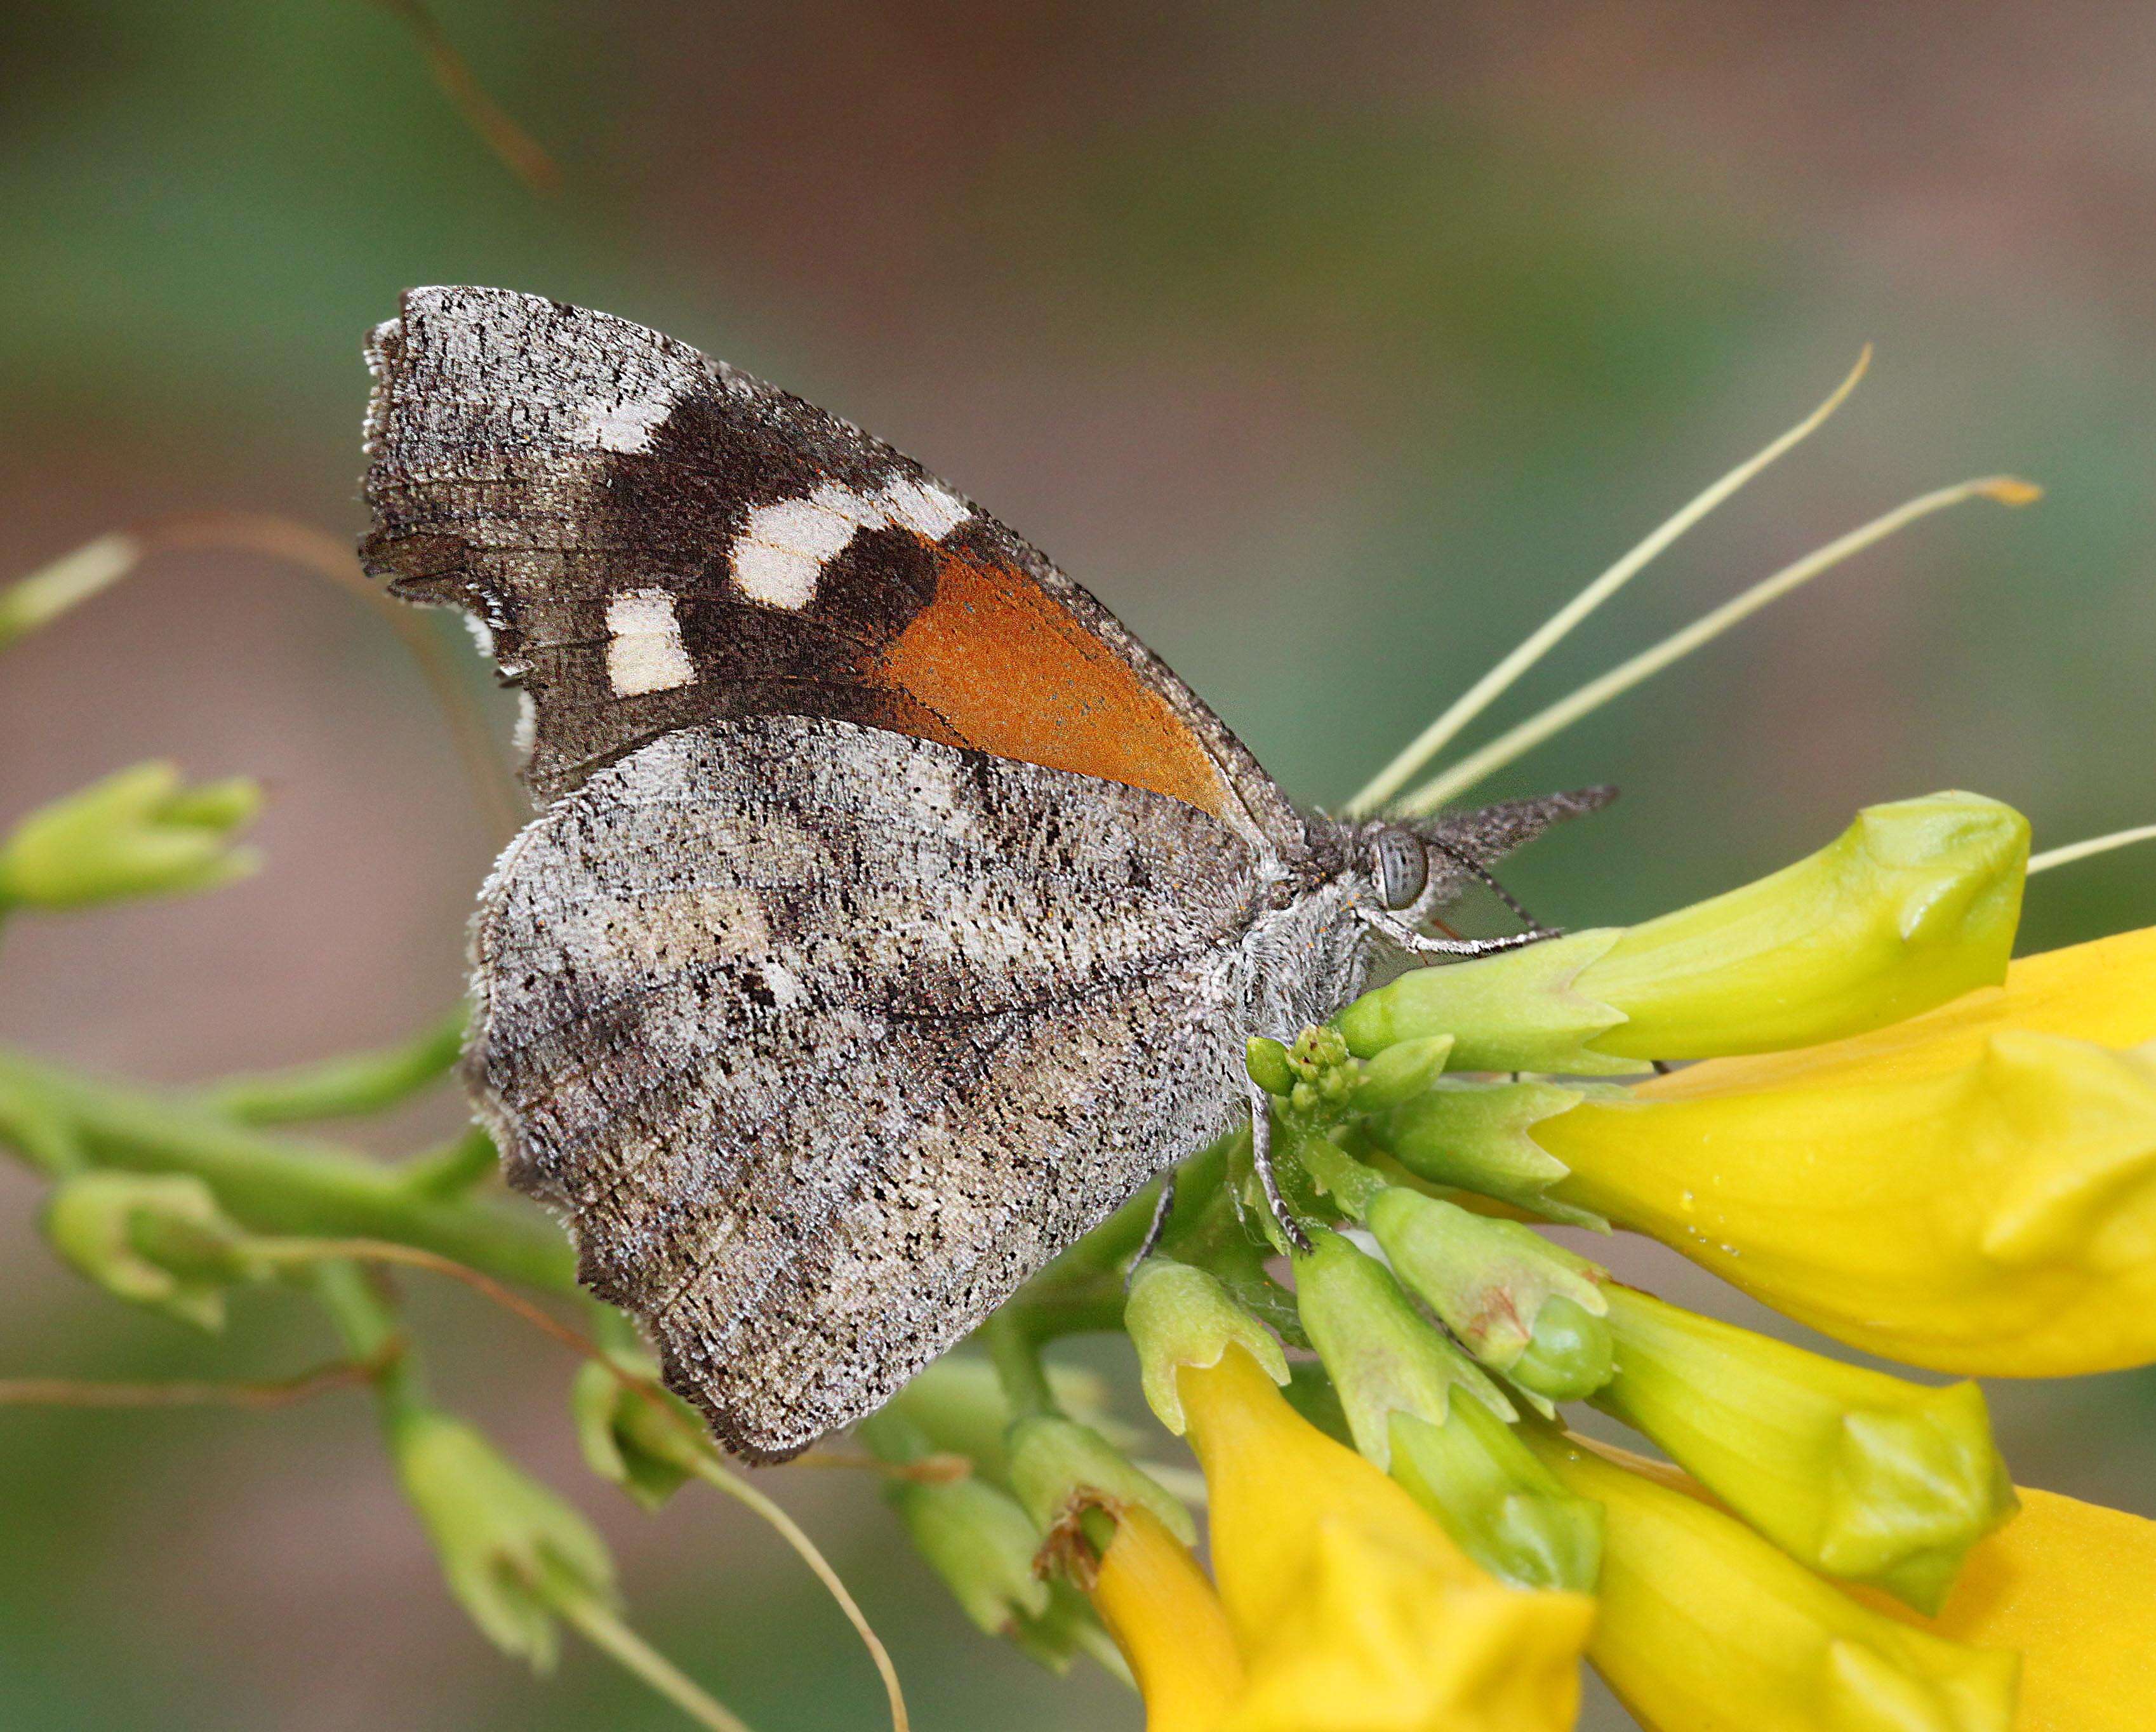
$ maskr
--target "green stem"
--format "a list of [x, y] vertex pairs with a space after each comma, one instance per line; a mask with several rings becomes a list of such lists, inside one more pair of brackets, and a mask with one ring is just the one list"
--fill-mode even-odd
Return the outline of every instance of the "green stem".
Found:
[[184, 1100], [88, 1080], [22, 1055], [0, 1051], [0, 1137], [44, 1170], [54, 1125], [65, 1128], [67, 1145], [90, 1166], [136, 1171], [192, 1173], [208, 1182], [235, 1221], [259, 1234], [387, 1239], [427, 1250], [511, 1282], [565, 1294], [577, 1293], [573, 1255], [557, 1229], [535, 1210], [493, 1201], [439, 1198], [416, 1192], [401, 1172], [331, 1145], [249, 1129]]
[[1024, 1305], [1008, 1305], [992, 1316], [979, 1329], [1014, 1419], [1054, 1414], [1057, 1411], [1040, 1352], [1040, 1340], [1034, 1334]]
[[588, 1641], [645, 1684], [711, 1732], [749, 1732], [746, 1724], [701, 1688], [635, 1632], [613, 1610], [592, 1596], [563, 1589], [549, 1596], [554, 1609]]
[[461, 1006], [413, 1041], [372, 1052], [349, 1055], [259, 1075], [235, 1077], [203, 1090], [197, 1098], [203, 1108], [246, 1124], [262, 1125], [367, 1114], [393, 1106], [447, 1076], [460, 1053], [467, 1016]]
[[396, 1170], [415, 1195], [433, 1198], [449, 1198], [462, 1195], [494, 1174], [499, 1168], [499, 1156], [492, 1138], [483, 1126], [475, 1124], [444, 1148], [409, 1159]]

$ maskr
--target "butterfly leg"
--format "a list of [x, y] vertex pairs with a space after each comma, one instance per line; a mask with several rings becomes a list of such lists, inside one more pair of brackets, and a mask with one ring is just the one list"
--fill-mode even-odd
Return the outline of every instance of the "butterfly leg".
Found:
[[1537, 928], [1521, 933], [1490, 938], [1455, 938], [1435, 937], [1420, 933], [1389, 912], [1366, 907], [1356, 909], [1357, 917], [1388, 942], [1412, 954], [1471, 959], [1512, 950], [1563, 935], [1556, 929]]
[[1126, 1287], [1156, 1248], [1173, 1210], [1176, 1199], [1177, 1175], [1172, 1169], [1165, 1174], [1148, 1226], [1141, 1243], [1125, 1267]]
[[1306, 1255], [1315, 1248], [1306, 1232], [1288, 1208], [1280, 1190], [1273, 1162], [1271, 1096], [1253, 1080], [1248, 1082], [1251, 1119], [1253, 1164], [1266, 1205], [1291, 1246]]

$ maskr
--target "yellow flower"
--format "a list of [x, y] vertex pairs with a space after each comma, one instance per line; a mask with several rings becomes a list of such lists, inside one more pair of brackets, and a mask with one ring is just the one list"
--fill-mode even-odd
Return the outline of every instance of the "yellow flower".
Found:
[[1532, 1732], [1571, 1726], [1578, 1708], [1577, 1657], [1593, 1617], [1593, 1602], [1579, 1594], [1522, 1591], [1502, 1586], [1466, 1557], [1407, 1492], [1375, 1467], [1303, 1421], [1247, 1351], [1231, 1346], [1210, 1367], [1182, 1366], [1177, 1380], [1189, 1436], [1207, 1474], [1214, 1574], [1248, 1673], [1245, 1692], [1221, 1722], [1222, 1732]]
[[2015, 1724], [2015, 1656], [1922, 1632], [1862, 1606], [1814, 1575], [1732, 1518], [1651, 1472], [1632, 1472], [1578, 1441], [1546, 1435], [1536, 1440], [1537, 1451], [1570, 1490], [1603, 1503], [1606, 1522], [1599, 1618], [1589, 1652], [1598, 1669], [1645, 1725], [1667, 1732], [2005, 1732]]
[[1243, 1685], [1243, 1667], [1219, 1599], [1191, 1553], [1149, 1509], [1134, 1506], [1118, 1511], [1115, 1534], [1101, 1558], [1090, 1591], [1092, 1604], [1131, 1666], [1146, 1705], [1147, 1732], [1212, 1732]]
[[1982, 991], [1907, 1023], [1807, 1053], [1709, 1062], [1639, 1088], [1623, 1102], [1593, 1097], [1532, 1125], [1535, 1143], [1573, 1169], [1557, 1194], [1663, 1241], [1780, 1310], [1852, 1344], [1907, 1362], [1959, 1373], [2058, 1376], [2114, 1369], [2156, 1359], [2156, 1050], [2127, 1044], [2156, 1038], [2156, 974], [2146, 933], [2017, 964], [2005, 987]]
[[2022, 1514], [1974, 1549], [1957, 1586], [1936, 1619], [1920, 1619], [1881, 1596], [1863, 1596], [1890, 1614], [1944, 1637], [2020, 1651], [2025, 1660], [2018, 1732], [2145, 1732], [2156, 1710], [2156, 1522], [2048, 1493], [2022, 1488]]

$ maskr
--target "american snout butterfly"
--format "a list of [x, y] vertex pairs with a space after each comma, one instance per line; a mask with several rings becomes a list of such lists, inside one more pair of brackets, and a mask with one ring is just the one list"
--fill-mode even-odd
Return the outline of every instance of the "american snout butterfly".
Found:
[[1245, 1109], [1245, 1039], [1321, 1021], [1353, 996], [1387, 950], [1477, 948], [1419, 933], [1492, 859], [1594, 799], [1563, 795], [1411, 822], [1342, 821], [1296, 808], [1207, 707], [1081, 587], [965, 497], [852, 426], [660, 334], [613, 316], [495, 289], [415, 290], [370, 338], [367, 567], [409, 601], [461, 606], [526, 705], [525, 775], [542, 809], [502, 854], [475, 914], [467, 1083], [515, 1185], [567, 1215], [587, 1286], [644, 1320], [676, 1388], [737, 1452], [776, 1460], [873, 1409], [1078, 1236]]

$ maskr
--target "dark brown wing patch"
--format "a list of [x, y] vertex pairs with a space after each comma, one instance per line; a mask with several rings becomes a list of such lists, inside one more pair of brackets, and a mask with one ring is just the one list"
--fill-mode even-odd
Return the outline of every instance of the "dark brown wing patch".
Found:
[[485, 626], [504, 676], [533, 703], [527, 781], [551, 799], [659, 734], [724, 717], [788, 713], [844, 720], [1166, 793], [1291, 848], [1302, 843], [1301, 820], [1226, 728], [1093, 599], [1017, 537], [899, 453], [810, 405], [626, 321], [504, 290], [416, 290], [368, 344], [377, 385], [370, 410], [367, 496], [378, 522], [362, 558], [405, 599], [463, 606]]

